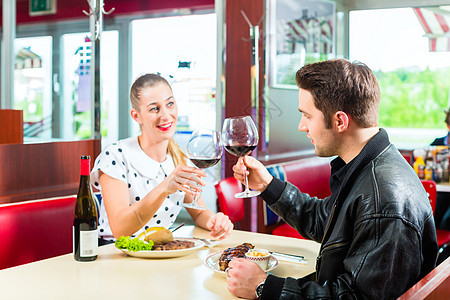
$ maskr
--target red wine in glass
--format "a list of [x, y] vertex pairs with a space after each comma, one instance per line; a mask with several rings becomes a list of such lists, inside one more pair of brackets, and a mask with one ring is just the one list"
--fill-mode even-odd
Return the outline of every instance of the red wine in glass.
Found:
[[[220, 133], [214, 130], [200, 129], [196, 129], [192, 134], [188, 142], [187, 147], [187, 153], [188, 157], [196, 167], [203, 169], [211, 167], [217, 164], [220, 160], [223, 154], [223, 149], [220, 138]], [[197, 203], [198, 195], [195, 195], [193, 201], [189, 203], [183, 203], [184, 207], [203, 210], [207, 208], [202, 206]]]
[[[225, 118], [222, 130], [222, 140], [226, 151], [235, 156], [239, 157], [243, 157], [250, 154], [257, 146], [259, 138], [257, 129], [251, 117], [249, 116], [243, 116], [239, 117]], [[238, 193], [234, 195], [237, 198], [247, 198], [256, 196], [261, 193], [258, 191], [251, 191], [248, 187], [247, 175], [244, 173], [244, 181], [245, 189], [242, 193]]]
[[250, 154], [256, 147], [256, 145], [234, 145], [232, 146], [225, 146], [225, 148], [229, 153], [238, 157], [241, 157]]
[[220, 160], [220, 158], [194, 158], [190, 157], [189, 159], [192, 161], [195, 166], [201, 169], [203, 169], [211, 167], [217, 164]]

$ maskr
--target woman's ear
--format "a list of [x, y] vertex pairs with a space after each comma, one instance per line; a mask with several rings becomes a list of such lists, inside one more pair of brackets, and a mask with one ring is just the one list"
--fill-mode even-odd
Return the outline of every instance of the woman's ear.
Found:
[[349, 124], [349, 117], [345, 112], [341, 111], [337, 111], [334, 115], [334, 122], [338, 131], [339, 132], [343, 132], [348, 128]]
[[140, 115], [133, 107], [130, 112], [132, 118], [139, 124], [141, 124], [140, 117]]

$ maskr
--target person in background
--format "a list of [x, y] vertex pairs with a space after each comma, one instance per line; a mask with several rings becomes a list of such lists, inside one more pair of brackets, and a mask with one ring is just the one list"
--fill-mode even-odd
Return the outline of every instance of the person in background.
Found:
[[447, 127], [448, 133], [443, 137], [437, 138], [429, 145], [434, 146], [442, 146], [440, 145], [448, 146], [449, 144], [450, 126], [450, 109], [446, 111], [445, 112], [446, 116], [445, 117], [445, 122]]
[[[450, 206], [448, 197], [446, 193], [438, 193], [436, 201], [435, 215], [435, 219], [437, 228], [445, 230], [450, 230]], [[447, 127], [448, 133], [443, 137], [437, 138], [429, 145], [434, 146], [449, 146], [450, 126], [450, 109], [445, 111], [445, 122]]]
[[271, 176], [262, 163], [248, 155], [233, 165], [234, 177], [242, 182], [244, 171], [248, 176], [248, 187], [262, 192], [261, 197], [272, 209], [303, 236], [321, 243], [319, 255], [316, 262], [316, 273], [302, 278], [282, 278], [267, 274], [255, 263], [245, 259], [235, 258], [230, 262], [227, 276], [228, 290], [235, 295], [243, 298], [284, 299], [395, 299], [406, 291], [434, 268], [438, 249], [433, 214], [427, 195], [415, 172], [389, 140], [386, 130], [378, 128], [378, 108], [380, 100], [380, 93], [377, 81], [371, 70], [362, 63], [338, 59], [305, 65], [296, 73], [296, 82], [299, 87], [299, 109], [301, 117], [298, 129], [306, 134], [313, 144], [317, 155], [323, 157], [337, 156], [331, 163], [331, 196], [324, 199], [309, 196], [290, 183], [281, 181]]
[[[136, 236], [149, 227], [162, 227], [169, 228], [174, 222], [181, 210], [183, 201], [189, 202], [193, 201], [193, 196], [202, 190], [198, 185], [206, 186], [202, 178], [206, 176], [205, 172], [192, 166], [187, 165], [187, 157], [173, 139], [175, 133], [178, 115], [178, 108], [169, 83], [162, 77], [156, 74], [145, 74], [136, 79], [131, 88], [130, 95], [132, 108], [131, 117], [140, 125], [141, 135], [121, 140], [106, 147], [96, 159], [91, 175], [91, 182], [97, 189], [101, 190], [102, 198], [99, 221], [99, 235], [101, 244], [105, 241], [113, 241], [121, 236]], [[187, 209], [197, 226], [210, 230], [211, 237], [223, 239], [228, 236], [233, 229], [233, 225], [227, 216], [222, 213], [213, 214], [210, 209], [204, 210]], [[200, 195], [198, 201], [200, 205], [205, 206], [204, 202]]]

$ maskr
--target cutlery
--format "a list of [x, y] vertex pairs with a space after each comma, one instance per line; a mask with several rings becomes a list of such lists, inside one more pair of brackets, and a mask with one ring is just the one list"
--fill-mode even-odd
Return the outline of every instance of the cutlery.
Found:
[[211, 248], [217, 245], [219, 242], [218, 240], [214, 240], [202, 238], [193, 237], [191, 238], [199, 240], [203, 242], [204, 242], [207, 247]]
[[283, 253], [272, 251], [270, 253], [275, 256], [279, 258], [280, 260], [297, 262], [306, 263], [308, 263], [307, 262], [303, 256]]
[[186, 224], [182, 223], [176, 227], [172, 229], [169, 230], [173, 233], [174, 232], [185, 225]]

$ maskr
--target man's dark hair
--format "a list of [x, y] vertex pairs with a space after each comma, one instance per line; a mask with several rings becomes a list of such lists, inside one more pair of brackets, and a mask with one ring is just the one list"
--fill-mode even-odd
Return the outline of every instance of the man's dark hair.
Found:
[[315, 106], [324, 114], [326, 128], [331, 128], [331, 116], [338, 111], [342, 111], [349, 115], [352, 120], [361, 127], [366, 128], [378, 125], [378, 108], [380, 100], [380, 90], [374, 74], [365, 64], [358, 62], [353, 62], [343, 59], [335, 59], [306, 65], [297, 71], [296, 76], [296, 82], [299, 87], [308, 91], [312, 94]]
[[450, 107], [448, 110], [444, 111], [446, 114], [445, 119], [445, 123], [450, 126]]

